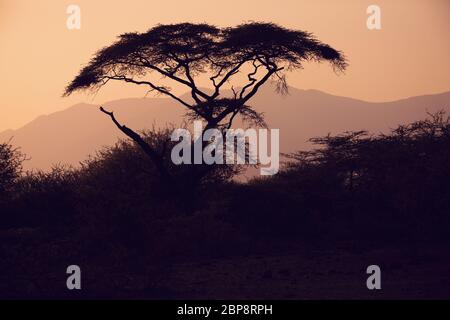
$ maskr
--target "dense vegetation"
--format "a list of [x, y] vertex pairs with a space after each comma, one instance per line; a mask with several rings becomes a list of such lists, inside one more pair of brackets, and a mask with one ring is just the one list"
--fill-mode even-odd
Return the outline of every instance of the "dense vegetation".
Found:
[[[112, 147], [104, 149], [77, 168], [56, 167], [50, 172], [22, 172], [21, 164], [26, 158], [6, 143], [0, 146], [0, 256], [0, 271], [7, 281], [1, 281], [1, 290], [21, 290], [16, 275], [61, 273], [69, 262], [86, 265], [100, 273], [110, 270], [131, 272], [149, 266], [156, 269], [155, 273], [168, 272], [170, 264], [176, 261], [229, 257], [257, 252], [267, 253], [279, 243], [312, 246], [344, 244], [350, 249], [355, 246], [380, 247], [396, 244], [409, 248], [432, 243], [449, 243], [450, 214], [450, 120], [441, 112], [425, 120], [398, 127], [388, 134], [374, 136], [364, 132], [352, 132], [312, 139], [319, 148], [288, 155], [284, 169], [276, 176], [243, 183], [231, 179], [240, 168], [217, 168], [210, 171], [210, 178], [194, 189], [189, 184], [190, 169], [172, 166], [172, 170], [180, 183], [172, 189], [162, 188], [154, 167], [142, 151], [131, 142], [123, 141]], [[166, 132], [146, 133], [146, 140], [156, 148], [165, 148]], [[38, 289], [28, 289], [30, 295]]]

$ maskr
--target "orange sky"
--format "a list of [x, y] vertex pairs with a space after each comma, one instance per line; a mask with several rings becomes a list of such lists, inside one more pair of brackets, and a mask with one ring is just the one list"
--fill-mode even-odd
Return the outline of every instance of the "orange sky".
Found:
[[[271, 21], [287, 27], [313, 32], [319, 39], [346, 53], [351, 65], [345, 75], [336, 76], [327, 65], [309, 64], [303, 71], [290, 74], [288, 78], [290, 85], [303, 89], [319, 89], [330, 93], [373, 101], [386, 101], [417, 95], [450, 91], [450, 1], [446, 0], [288, 0], [262, 0], [256, 1], [228, 0], [221, 3], [210, 0], [157, 1], [149, 0], [110, 1], [104, 0], [0, 0], [0, 130], [19, 127], [38, 116], [60, 110], [78, 102], [99, 103], [109, 100], [126, 97], [144, 96], [146, 89], [120, 84], [108, 85], [94, 97], [78, 93], [68, 98], [61, 98], [64, 87], [99, 48], [112, 43], [116, 35], [132, 31], [144, 31], [158, 23], [205, 22], [221, 26], [231, 26], [247, 21]], [[366, 28], [366, 9], [371, 3], [381, 6], [382, 20], [382, 30], [371, 31]], [[66, 25], [66, 9], [69, 4], [80, 5], [82, 22], [81, 30], [67, 30]]]

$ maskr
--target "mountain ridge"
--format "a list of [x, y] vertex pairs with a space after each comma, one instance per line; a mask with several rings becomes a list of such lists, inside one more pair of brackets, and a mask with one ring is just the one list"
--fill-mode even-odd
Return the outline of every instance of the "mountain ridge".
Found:
[[[40, 116], [18, 129], [0, 132], [0, 142], [7, 142], [12, 138], [11, 143], [20, 148], [31, 160], [26, 162], [25, 168], [48, 170], [54, 163], [76, 165], [103, 147], [114, 144], [119, 138], [126, 138], [105, 115], [98, 111], [98, 107], [101, 105], [114, 112], [120, 122], [138, 131], [146, 129], [163, 127], [169, 124], [175, 126], [182, 123], [185, 109], [169, 98], [156, 97], [144, 98], [126, 98], [110, 101], [100, 104], [78, 103], [67, 108], [47, 115]], [[264, 87], [251, 101], [251, 105], [259, 112], [263, 112], [270, 128], [280, 128], [280, 152], [289, 152], [312, 147], [308, 141], [311, 137], [356, 130], [367, 130], [374, 133], [385, 132], [396, 126], [425, 118], [428, 112], [443, 110], [450, 114], [450, 91], [441, 93], [410, 97], [388, 102], [372, 102], [330, 94], [314, 89], [299, 89], [291, 87], [288, 95], [278, 95], [269, 87]], [[188, 99], [191, 95], [187, 93], [183, 96]]]

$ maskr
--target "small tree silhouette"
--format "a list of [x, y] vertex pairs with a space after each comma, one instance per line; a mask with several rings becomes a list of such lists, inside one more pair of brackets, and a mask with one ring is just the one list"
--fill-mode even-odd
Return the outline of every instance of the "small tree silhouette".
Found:
[[17, 148], [13, 148], [10, 144], [6, 143], [1, 143], [0, 146], [0, 201], [3, 194], [8, 191], [13, 184], [20, 176], [22, 172], [22, 162], [27, 159], [25, 157]]
[[[246, 104], [270, 78], [277, 80], [277, 89], [282, 92], [287, 90], [285, 71], [299, 69], [305, 61], [328, 61], [337, 72], [346, 69], [346, 60], [340, 52], [319, 41], [309, 32], [290, 30], [271, 23], [259, 23], [253, 22], [229, 28], [218, 28], [212, 25], [184, 23], [169, 25], [159, 25], [144, 33], [127, 33], [120, 36], [117, 42], [99, 51], [90, 62], [66, 88], [65, 95], [70, 95], [73, 91], [85, 89], [98, 90], [111, 80], [121, 81], [146, 86], [151, 90], [174, 99], [186, 108], [191, 119], [203, 119], [206, 123], [204, 130], [211, 128], [222, 130], [229, 128], [237, 115], [258, 125], [265, 125], [262, 115]], [[136, 132], [122, 124], [115, 118], [114, 114], [100, 107], [101, 111], [108, 115], [119, 129], [138, 144], [151, 159], [163, 177], [169, 178], [170, 174], [164, 165], [164, 155], [159, 154]], [[172, 93], [170, 87], [156, 84], [144, 77], [151, 73], [156, 73], [186, 87], [190, 90], [192, 102]], [[222, 96], [224, 86], [242, 72], [246, 74], [246, 83], [240, 85], [239, 89], [232, 85], [232, 97]], [[208, 75], [213, 90], [202, 90], [195, 81], [200, 75]]]

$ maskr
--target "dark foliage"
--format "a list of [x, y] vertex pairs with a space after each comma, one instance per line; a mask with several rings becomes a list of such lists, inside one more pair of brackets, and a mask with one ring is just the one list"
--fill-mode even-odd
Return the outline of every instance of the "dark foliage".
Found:
[[[311, 139], [321, 147], [313, 151], [299, 152], [288, 156], [291, 160], [284, 172], [272, 179], [256, 181], [248, 186], [249, 194], [245, 194], [247, 211], [239, 213], [239, 218], [249, 222], [250, 229], [256, 231], [259, 224], [263, 232], [290, 235], [300, 234], [316, 237], [334, 237], [344, 236], [349, 239], [368, 240], [380, 243], [393, 240], [404, 241], [427, 241], [432, 239], [447, 238], [450, 225], [450, 209], [448, 201], [450, 194], [450, 168], [448, 164], [450, 157], [450, 121], [442, 111], [425, 120], [406, 125], [400, 126], [387, 135], [372, 136], [365, 132], [350, 132], [335, 136], [329, 136]], [[243, 203], [245, 198], [238, 198], [237, 204]]]
[[[186, 201], [190, 195], [189, 185], [166, 196], [161, 191], [156, 169], [140, 148], [130, 142], [120, 142], [116, 146], [102, 150], [78, 169], [56, 168], [48, 173], [30, 173], [13, 178], [9, 196], [0, 203], [1, 271], [12, 278], [19, 272], [25, 275], [31, 270], [60, 273], [70, 260], [89, 268], [89, 273], [146, 272], [148, 281], [169, 277], [172, 263], [264, 253], [276, 253], [287, 244], [307, 247], [330, 246], [381, 248], [396, 246], [408, 251], [417, 247], [448, 244], [450, 223], [449, 208], [450, 188], [450, 123], [443, 113], [437, 113], [428, 119], [400, 127], [385, 135], [372, 136], [364, 132], [353, 132], [313, 139], [320, 147], [316, 150], [292, 154], [284, 170], [274, 177], [254, 180], [245, 184], [230, 181], [230, 169], [209, 172], [211, 179], [195, 192], [202, 200], [192, 205]], [[146, 141], [157, 150], [164, 150], [167, 137], [164, 132], [146, 134]], [[173, 174], [182, 181], [192, 173], [173, 166]], [[96, 283], [93, 291], [106, 295], [113, 288]], [[5, 281], [18, 288], [17, 283]], [[186, 206], [192, 206], [193, 210], [186, 210]]]
[[10, 145], [6, 143], [2, 143], [0, 146], [0, 199], [7, 192], [9, 191], [11, 187], [14, 183], [19, 177], [22, 171], [22, 163], [25, 159], [18, 149], [15, 149]]

